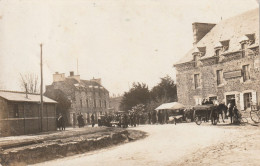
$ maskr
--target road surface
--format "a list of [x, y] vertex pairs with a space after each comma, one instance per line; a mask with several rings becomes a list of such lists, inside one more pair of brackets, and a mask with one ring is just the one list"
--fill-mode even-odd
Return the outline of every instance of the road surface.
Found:
[[[193, 163], [193, 165], [212, 165], [211, 161], [214, 161], [217, 165], [221, 165], [221, 161], [217, 164], [219, 158], [216, 158], [216, 154], [221, 154], [221, 150], [217, 148], [223, 148], [224, 144], [229, 144], [229, 141], [236, 140], [238, 137], [243, 138], [248, 134], [260, 136], [259, 127], [257, 127], [257, 130], [253, 129], [246, 130], [236, 126], [231, 127], [229, 126], [220, 126], [204, 125], [198, 126], [194, 123], [174, 125], [170, 124], [164, 125], [146, 125], [133, 128], [147, 132], [149, 136], [144, 139], [101, 150], [94, 151], [79, 155], [64, 158], [37, 164], [38, 166], [42, 165], [47, 166], [78, 166], [82, 165], [101, 166], [137, 166], [141, 165], [145, 166], [180, 165], [186, 165], [189, 163]], [[229, 153], [225, 158], [225, 162], [228, 162], [232, 157], [233, 153]], [[227, 148], [225, 152], [231, 152], [231, 150], [237, 148], [236, 146], [229, 148]], [[259, 161], [260, 156], [254, 160]], [[259, 151], [252, 151], [260, 154]], [[246, 152], [250, 154], [251, 150]], [[206, 160], [204, 156], [208, 155]], [[227, 156], [231, 154], [231, 158]], [[256, 137], [260, 140], [260, 137]], [[207, 152], [206, 154], [202, 152]]]

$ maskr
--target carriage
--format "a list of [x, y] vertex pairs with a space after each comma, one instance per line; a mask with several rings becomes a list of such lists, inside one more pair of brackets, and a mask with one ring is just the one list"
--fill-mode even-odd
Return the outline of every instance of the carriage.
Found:
[[201, 121], [208, 122], [210, 119], [212, 123], [214, 125], [216, 125], [218, 120], [217, 115], [218, 117], [217, 112], [217, 106], [215, 106], [212, 104], [208, 104], [206, 105], [198, 105], [193, 107], [194, 113], [194, 115], [193, 116], [196, 124], [199, 125], [203, 122]]
[[260, 106], [256, 105], [257, 104], [252, 104], [251, 107], [250, 116], [253, 122], [256, 123], [260, 123]]

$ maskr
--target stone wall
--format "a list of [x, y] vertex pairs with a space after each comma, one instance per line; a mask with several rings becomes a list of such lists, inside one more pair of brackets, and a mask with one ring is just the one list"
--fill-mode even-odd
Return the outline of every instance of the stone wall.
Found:
[[[196, 103], [194, 98], [207, 98], [213, 96], [217, 96], [218, 102], [226, 102], [226, 95], [231, 94], [235, 94], [236, 98], [236, 104], [240, 110], [243, 110], [241, 102], [243, 93], [250, 92], [256, 92], [258, 98], [256, 98], [258, 104], [260, 101], [260, 72], [259, 67], [255, 66], [255, 62], [259, 59], [259, 54], [251, 54], [244, 58], [241, 58], [241, 53], [240, 52], [232, 54], [226, 55], [219, 61], [217, 57], [215, 57], [215, 60], [210, 59], [201, 61], [201, 66], [196, 68], [192, 63], [188, 63], [184, 64], [176, 65], [177, 73], [177, 86], [178, 96], [179, 102], [189, 106], [194, 106]], [[223, 85], [217, 85], [217, 76], [216, 74], [217, 70], [223, 70], [223, 73], [230, 72], [238, 70], [242, 70], [242, 66], [249, 64], [250, 68], [250, 80], [243, 83], [243, 79], [241, 76], [227, 79], [223, 78]], [[201, 78], [201, 87], [195, 89], [194, 80], [194, 74], [200, 74]]]

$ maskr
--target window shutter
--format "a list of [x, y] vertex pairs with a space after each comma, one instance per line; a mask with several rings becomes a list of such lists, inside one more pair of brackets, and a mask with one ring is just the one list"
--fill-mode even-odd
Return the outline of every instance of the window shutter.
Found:
[[243, 110], [244, 110], [244, 98], [243, 93], [240, 93], [240, 109]]
[[199, 103], [201, 106], [202, 102], [202, 98], [199, 98]]
[[252, 104], [255, 105], [257, 104], [257, 96], [256, 92], [252, 92]]
[[195, 98], [195, 105], [198, 105], [198, 98]]

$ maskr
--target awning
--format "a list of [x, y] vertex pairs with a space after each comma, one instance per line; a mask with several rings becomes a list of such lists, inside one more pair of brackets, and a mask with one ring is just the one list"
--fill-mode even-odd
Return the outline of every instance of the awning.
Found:
[[182, 104], [177, 102], [173, 102], [171, 103], [165, 103], [156, 108], [155, 110], [172, 110], [185, 109], [185, 106]]

